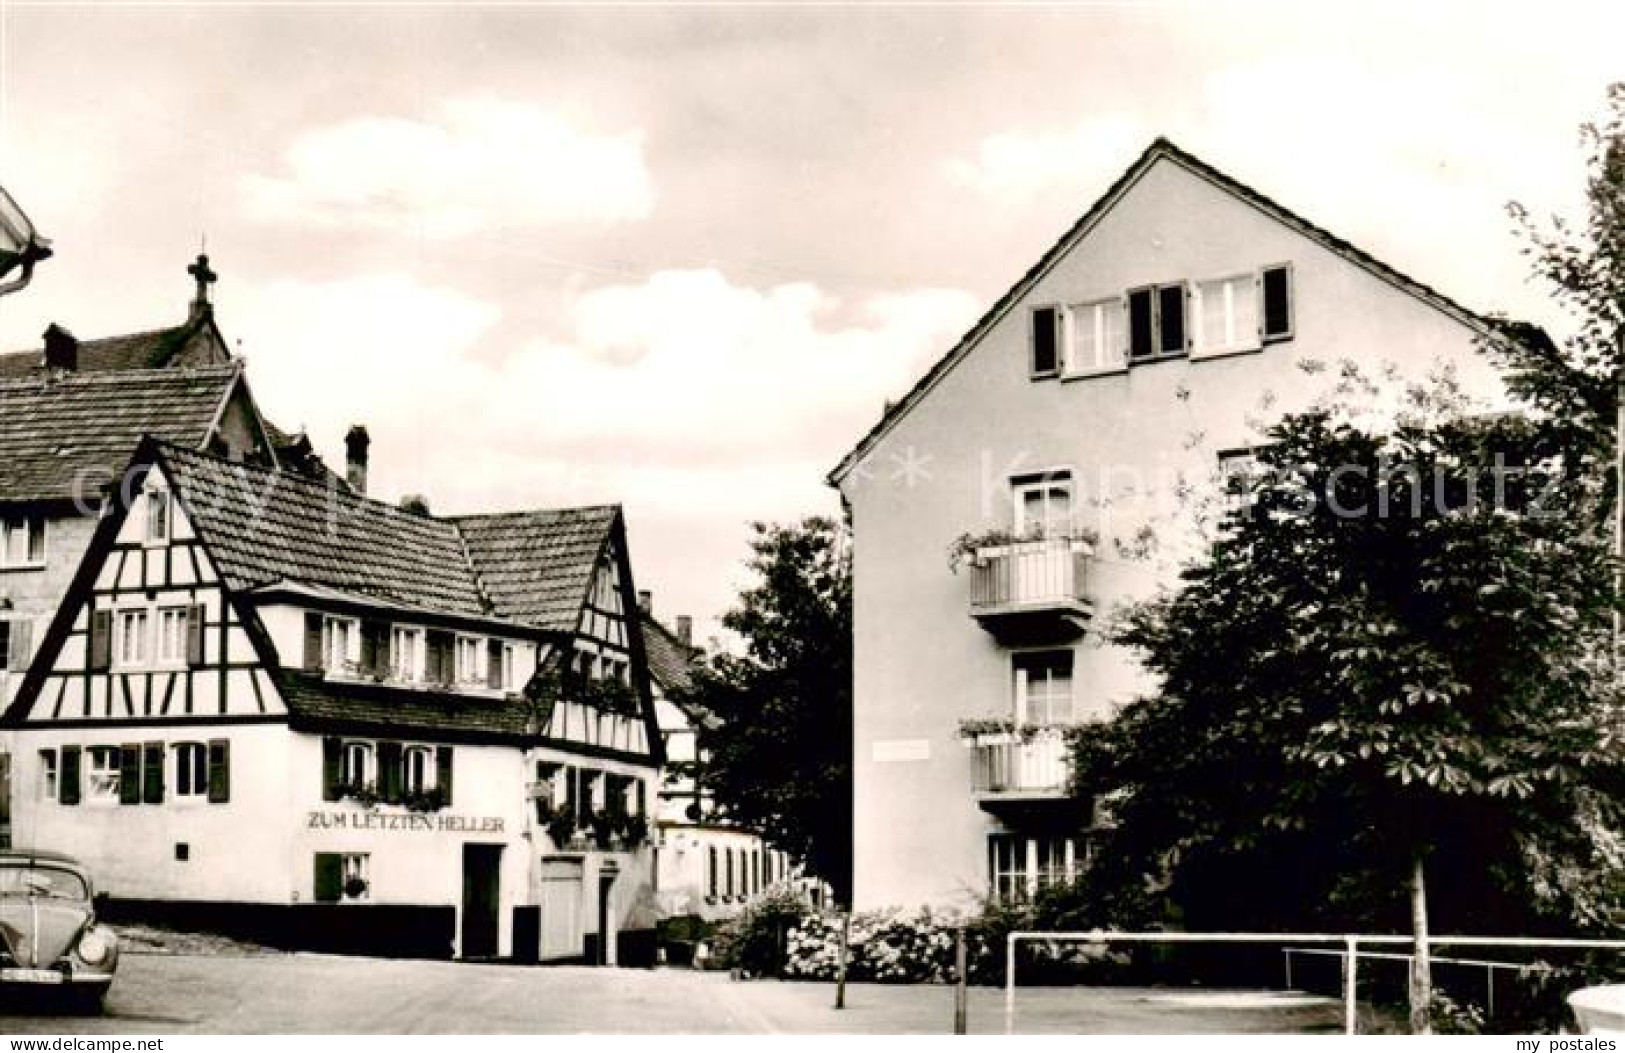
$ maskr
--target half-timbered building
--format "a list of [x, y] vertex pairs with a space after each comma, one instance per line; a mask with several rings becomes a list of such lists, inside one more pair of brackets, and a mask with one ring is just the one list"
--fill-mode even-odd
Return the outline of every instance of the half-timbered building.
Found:
[[18, 842], [64, 850], [87, 862], [110, 897], [110, 916], [165, 918], [284, 944], [381, 953], [531, 960], [628, 961], [651, 953], [649, 818], [661, 758], [621, 513], [617, 506], [443, 518], [379, 503], [343, 483], [147, 439], [122, 477], [5, 720], [14, 741], [13, 821]]

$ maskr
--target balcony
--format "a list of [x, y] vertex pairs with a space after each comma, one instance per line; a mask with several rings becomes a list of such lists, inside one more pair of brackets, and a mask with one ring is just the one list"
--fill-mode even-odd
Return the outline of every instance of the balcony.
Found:
[[965, 738], [973, 754], [973, 791], [980, 799], [1037, 800], [1070, 797], [1070, 759], [1065, 729], [1056, 726], [1022, 728], [1006, 733], [982, 734]]
[[1088, 597], [1088, 567], [1093, 550], [1084, 542], [1052, 539], [993, 546], [978, 550], [971, 564], [969, 611], [982, 627], [1004, 642], [1021, 643], [1073, 638], [1083, 632], [1094, 609]]

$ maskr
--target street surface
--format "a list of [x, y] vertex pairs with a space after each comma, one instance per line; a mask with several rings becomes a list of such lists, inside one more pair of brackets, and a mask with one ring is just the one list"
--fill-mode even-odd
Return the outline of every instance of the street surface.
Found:
[[[0, 1032], [13, 1034], [186, 1033], [949, 1033], [954, 995], [950, 987], [850, 985], [845, 1011], [833, 1010], [834, 985], [730, 980], [725, 974], [672, 969], [653, 971], [402, 961], [301, 954], [245, 956], [130, 954], [123, 959], [103, 1016], [72, 1015], [34, 998], [8, 998], [0, 1010]], [[1019, 991], [1017, 1030], [1026, 1033], [1336, 1032], [1339, 1028], [1339, 1005], [1305, 996], [1140, 989], [1044, 988]], [[1003, 991], [971, 988], [969, 1018], [972, 1033], [1003, 1033]]]

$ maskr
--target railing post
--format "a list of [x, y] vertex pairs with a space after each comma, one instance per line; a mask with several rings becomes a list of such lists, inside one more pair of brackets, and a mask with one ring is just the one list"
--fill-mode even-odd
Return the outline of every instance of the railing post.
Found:
[[955, 966], [954, 1027], [954, 1035], [963, 1035], [967, 1033], [968, 992], [967, 987], [967, 953], [965, 929], [963, 925], [956, 927]]
[[1005, 1034], [1013, 1034], [1015, 1009], [1016, 949], [1017, 934], [1011, 932], [1007, 937], [1006, 955], [1005, 1026]]
[[1345, 1032], [1348, 1036], [1357, 1034], [1357, 938], [1353, 936], [1345, 936]]
[[842, 922], [839, 936], [837, 970], [837, 986], [835, 1008], [842, 1011], [845, 1007], [845, 1001], [848, 955], [850, 920], [850, 911], [842, 911]]

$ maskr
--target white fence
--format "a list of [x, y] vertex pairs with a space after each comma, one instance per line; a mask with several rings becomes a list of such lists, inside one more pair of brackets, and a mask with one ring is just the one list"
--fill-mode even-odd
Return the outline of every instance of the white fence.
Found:
[[[1094, 944], [1125, 943], [1171, 943], [1304, 944], [1341, 945], [1346, 965], [1343, 971], [1343, 995], [1345, 1034], [1357, 1034], [1357, 975], [1361, 946], [1409, 946], [1414, 942], [1412, 936], [1377, 934], [1144, 932], [1094, 931], [1090, 932], [1016, 932], [1007, 937], [1005, 987], [1005, 1033], [1014, 1034], [1015, 1024], [1017, 969], [1017, 947], [1020, 942], [1045, 943], [1064, 942]], [[1553, 939], [1498, 936], [1425, 936], [1428, 947], [1486, 947], [1625, 951], [1625, 940]]]

